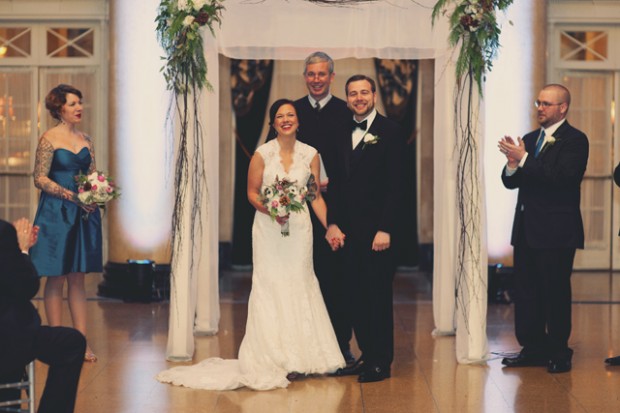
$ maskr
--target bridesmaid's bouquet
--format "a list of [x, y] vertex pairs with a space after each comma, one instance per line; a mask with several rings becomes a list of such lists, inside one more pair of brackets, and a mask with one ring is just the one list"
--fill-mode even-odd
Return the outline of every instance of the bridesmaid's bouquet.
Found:
[[115, 184], [112, 178], [108, 175], [100, 171], [96, 171], [88, 175], [81, 173], [74, 178], [78, 184], [77, 193], [78, 191], [77, 197], [79, 201], [86, 205], [97, 204], [101, 209], [105, 209], [106, 203], [121, 196], [120, 189]]
[[[272, 220], [285, 220], [281, 225], [281, 232], [282, 236], [288, 236], [290, 235], [288, 218], [291, 212], [302, 212], [304, 209], [304, 202], [314, 200], [316, 196], [316, 183], [312, 186], [307, 185], [300, 187], [296, 185], [296, 181], [291, 181], [286, 178], [280, 179], [277, 175], [273, 184], [262, 186], [261, 191], [260, 201], [268, 210]], [[314, 182], [314, 178], [312, 174], [308, 183]]]

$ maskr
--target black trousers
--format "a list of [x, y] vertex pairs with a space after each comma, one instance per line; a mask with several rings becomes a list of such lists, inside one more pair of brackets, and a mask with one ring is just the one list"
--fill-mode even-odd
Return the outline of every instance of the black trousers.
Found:
[[348, 282], [351, 287], [349, 295], [351, 297], [350, 316], [353, 322], [353, 329], [365, 363], [387, 368], [392, 364], [394, 352], [393, 291], [393, 281], [396, 267], [395, 262], [395, 253], [393, 248], [380, 252], [371, 251], [372, 240], [363, 240], [350, 237], [345, 242], [344, 252], [346, 257], [345, 262]]
[[551, 359], [570, 359], [573, 351], [567, 346], [571, 331], [571, 312], [572, 296], [570, 279], [576, 248], [549, 248], [539, 249], [528, 246], [522, 229], [514, 250], [515, 271], [516, 275], [515, 284], [515, 330], [517, 339], [526, 352], [547, 357]]
[[[73, 413], [78, 385], [86, 347], [86, 340], [80, 332], [72, 328], [41, 326], [37, 331], [32, 348], [31, 354], [26, 355], [27, 362], [37, 359], [49, 366], [46, 384], [38, 408], [38, 413]], [[23, 354], [1, 354], [3, 366], [0, 370], [0, 382], [6, 383], [19, 381], [24, 373]], [[19, 392], [5, 391], [0, 394], [0, 400], [9, 400], [19, 398]]]
[[314, 269], [329, 316], [340, 348], [342, 352], [350, 350], [350, 341], [352, 337], [352, 323], [349, 317], [348, 307], [350, 304], [348, 297], [346, 280], [343, 265], [343, 256], [342, 251], [332, 251], [325, 238], [326, 231], [312, 210], [310, 208], [313, 228], [313, 259]]

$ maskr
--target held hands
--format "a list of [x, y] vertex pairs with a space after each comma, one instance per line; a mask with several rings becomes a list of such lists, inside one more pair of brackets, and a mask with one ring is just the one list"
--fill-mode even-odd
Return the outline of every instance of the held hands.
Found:
[[37, 241], [38, 237], [39, 227], [37, 226], [33, 226], [27, 218], [21, 218], [16, 221], [12, 224], [15, 226], [17, 234], [19, 246], [21, 251], [28, 251]]
[[526, 153], [524, 144], [520, 137], [517, 137], [517, 142], [515, 143], [512, 137], [508, 136], [504, 136], [498, 143], [498, 147], [501, 153], [502, 153], [506, 156], [509, 167], [514, 168], [518, 167], [519, 163], [525, 154]]
[[344, 246], [344, 243], [346, 236], [344, 233], [342, 233], [338, 226], [334, 224], [329, 225], [326, 233], [325, 237], [331, 248], [333, 252]]

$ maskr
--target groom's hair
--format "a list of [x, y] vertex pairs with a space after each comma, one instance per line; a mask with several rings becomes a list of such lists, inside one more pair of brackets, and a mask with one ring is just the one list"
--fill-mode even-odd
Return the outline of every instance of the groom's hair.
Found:
[[304, 76], [307, 71], [307, 66], [311, 64], [318, 63], [327, 62], [329, 71], [330, 74], [334, 72], [334, 63], [331, 57], [325, 53], [320, 51], [316, 51], [307, 57], [305, 61], [304, 72]]
[[347, 81], [345, 85], [345, 96], [348, 96], [348, 87], [350, 83], [357, 81], [365, 80], [369, 82], [371, 86], [371, 90], [374, 94], [376, 91], [376, 86], [375, 81], [371, 78], [365, 75], [361, 74], [358, 74], [351, 76]]

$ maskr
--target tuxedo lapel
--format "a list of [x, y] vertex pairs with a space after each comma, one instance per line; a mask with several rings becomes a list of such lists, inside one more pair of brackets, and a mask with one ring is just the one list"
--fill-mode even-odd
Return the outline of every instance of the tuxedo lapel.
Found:
[[343, 145], [342, 151], [344, 159], [344, 164], [346, 172], [346, 176], [348, 180], [351, 174], [351, 168], [352, 146], [352, 139], [351, 134], [349, 134], [347, 139], [344, 140]]
[[554, 143], [547, 142], [543, 147], [539, 156], [541, 158], [547, 154], [547, 152], [551, 151], [554, 146], [560, 147], [563, 141], [562, 137], [566, 135], [567, 130], [569, 130], [570, 126], [566, 120], [551, 136], [555, 139]]

